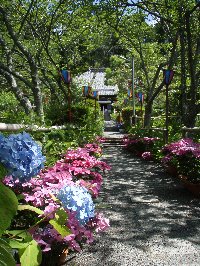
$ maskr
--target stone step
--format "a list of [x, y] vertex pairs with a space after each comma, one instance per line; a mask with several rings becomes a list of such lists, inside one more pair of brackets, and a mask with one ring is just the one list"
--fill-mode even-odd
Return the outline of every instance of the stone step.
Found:
[[115, 127], [107, 127], [103, 129], [105, 130], [103, 131], [108, 132], [117, 132], [119, 130]]
[[122, 141], [122, 138], [106, 138], [103, 144], [103, 147], [123, 147], [124, 145]]
[[115, 147], [116, 149], [120, 148], [120, 149], [124, 147], [123, 145], [105, 145], [104, 144], [103, 149], [107, 149]]

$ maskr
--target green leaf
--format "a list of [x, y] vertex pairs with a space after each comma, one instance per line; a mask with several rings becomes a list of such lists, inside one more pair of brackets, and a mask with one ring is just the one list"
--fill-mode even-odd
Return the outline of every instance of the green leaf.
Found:
[[18, 200], [19, 201], [23, 199], [24, 199], [24, 195], [20, 194], [16, 195], [16, 196]]
[[32, 241], [33, 238], [32, 237], [26, 230], [6, 230], [6, 232], [5, 233], [12, 236], [12, 237], [19, 238], [23, 239], [25, 242], [29, 242]]
[[65, 225], [67, 221], [68, 217], [64, 209], [62, 208], [61, 208], [56, 211], [55, 218], [49, 221], [49, 222], [58, 232], [62, 237], [64, 237], [71, 234], [71, 232], [69, 228]]
[[38, 208], [34, 207], [30, 205], [18, 205], [18, 209], [19, 211], [26, 210], [34, 211], [36, 213], [40, 215], [44, 214], [44, 212]]
[[26, 242], [22, 242], [22, 240], [9, 239], [9, 243], [11, 247], [11, 248], [16, 249], [24, 249], [28, 247], [26, 246], [30, 245]]
[[13, 218], [17, 211], [18, 201], [16, 196], [13, 191], [1, 183], [0, 184], [0, 234], [1, 236], [4, 231], [4, 230], [10, 226], [12, 218]]
[[39, 266], [41, 264], [42, 258], [42, 254], [41, 250], [39, 246], [35, 240], [33, 240], [27, 244], [29, 245], [24, 249], [20, 249], [19, 252], [21, 266]]
[[8, 173], [8, 171], [6, 167], [2, 164], [0, 162], [0, 179], [4, 178]]
[[4, 240], [5, 239], [0, 238], [0, 265], [3, 266], [15, 266], [16, 264], [14, 259], [12, 255], [12, 250], [8, 243]]
[[44, 149], [46, 149], [53, 145], [53, 141], [49, 140], [51, 141], [48, 141], [44, 147]]

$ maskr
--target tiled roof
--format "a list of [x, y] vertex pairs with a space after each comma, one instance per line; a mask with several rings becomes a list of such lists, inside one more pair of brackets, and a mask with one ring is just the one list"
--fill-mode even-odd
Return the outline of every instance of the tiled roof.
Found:
[[81, 86], [85, 86], [90, 84], [93, 90], [99, 92], [99, 95], [117, 95], [119, 90], [117, 85], [113, 86], [109, 85], [105, 85], [105, 73], [103, 72], [98, 72], [88, 71], [84, 73], [77, 77], [76, 78], [76, 82]]

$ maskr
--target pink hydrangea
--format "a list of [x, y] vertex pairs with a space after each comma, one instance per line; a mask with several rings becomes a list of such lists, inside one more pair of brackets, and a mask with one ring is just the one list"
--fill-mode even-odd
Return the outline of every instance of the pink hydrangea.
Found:
[[[57, 161], [54, 166], [47, 168], [40, 172], [36, 178], [33, 178], [28, 181], [21, 184], [19, 180], [15, 180], [11, 177], [7, 177], [4, 179], [4, 183], [11, 187], [18, 194], [24, 194], [24, 200], [31, 205], [42, 209], [46, 218], [46, 223], [49, 219], [53, 219], [57, 210], [62, 205], [57, 201], [55, 201], [55, 197], [60, 189], [66, 186], [83, 186], [89, 191], [94, 198], [98, 196], [103, 180], [102, 174], [105, 170], [109, 170], [111, 168], [104, 162], [99, 160], [93, 156], [91, 156], [87, 148], [79, 148], [75, 150], [68, 150], [61, 160]], [[94, 240], [93, 231], [99, 232], [106, 229], [109, 225], [109, 221], [101, 215], [97, 214], [84, 225], [80, 225], [76, 217], [76, 213], [71, 210], [66, 210], [68, 218], [65, 225], [70, 229], [71, 234], [63, 239], [59, 233], [49, 224], [38, 227], [33, 227], [30, 231], [33, 237], [39, 244], [44, 252], [50, 250], [52, 245], [58, 242], [64, 242], [67, 246], [69, 248], [73, 250], [80, 251], [81, 249], [79, 242], [85, 242], [90, 243]]]
[[109, 219], [105, 218], [103, 214], [101, 213], [97, 213], [97, 214], [93, 220], [92, 221], [93, 225], [95, 228], [95, 230], [97, 233], [102, 232], [108, 229], [110, 225], [109, 223]]
[[152, 159], [152, 155], [151, 152], [143, 152], [142, 154], [142, 158], [145, 160], [151, 160]]
[[164, 146], [162, 150], [163, 154], [169, 155], [169, 154], [173, 155], [170, 157], [172, 158], [174, 154], [175, 155], [178, 156], [189, 155], [193, 156], [197, 158], [200, 158], [200, 143], [194, 143], [192, 139], [188, 139], [188, 138], [186, 139], [182, 139], [176, 142], [171, 143]]

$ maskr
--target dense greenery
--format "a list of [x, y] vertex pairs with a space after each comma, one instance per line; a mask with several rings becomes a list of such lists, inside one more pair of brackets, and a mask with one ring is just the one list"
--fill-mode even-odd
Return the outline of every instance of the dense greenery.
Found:
[[[23, 112], [31, 116], [37, 122], [55, 123], [55, 117], [52, 117], [53, 107], [58, 111], [68, 106], [68, 88], [61, 80], [59, 70], [63, 68], [70, 68], [73, 76], [80, 74], [90, 67], [105, 67], [109, 84], [117, 83], [120, 89], [119, 98], [124, 99], [127, 94], [127, 79], [131, 79], [131, 57], [135, 57], [135, 84], [136, 92], [143, 91], [145, 98], [145, 126], [150, 125], [152, 115], [163, 115], [165, 111], [165, 94], [162, 71], [163, 68], [175, 69], [175, 75], [169, 93], [170, 103], [169, 110], [171, 115], [180, 116], [180, 124], [193, 127], [196, 122], [196, 118], [200, 108], [199, 99], [199, 14], [199, 1], [192, 0], [144, 1], [74, 1], [54, 0], [50, 1], [42, 0], [39, 5], [36, 0], [24, 1], [14, 1], [11, 6], [9, 1], [3, 0], [0, 6], [1, 33], [0, 38], [1, 53], [0, 74], [1, 87], [4, 93], [12, 93], [20, 106], [16, 112]], [[81, 88], [76, 84], [71, 85], [72, 105], [76, 104], [81, 102]], [[9, 123], [13, 120], [4, 113], [2, 117], [7, 118]], [[23, 120], [27, 121], [25, 114], [20, 114]], [[10, 94], [4, 98], [11, 98]], [[0, 109], [5, 111], [1, 104]]]
[[[43, 152], [47, 159], [46, 166], [52, 166], [62, 157], [67, 148], [83, 147], [85, 143], [93, 142], [97, 135], [101, 135], [103, 128], [103, 116], [98, 105], [96, 109], [93, 98], [84, 102], [82, 95], [81, 87], [74, 78], [91, 68], [105, 68], [107, 86], [118, 84], [119, 90], [118, 100], [115, 104], [116, 113], [111, 116], [119, 122], [123, 119], [124, 125], [132, 134], [131, 149], [135, 151], [140, 148], [144, 154], [144, 159], [151, 159], [150, 149], [157, 160], [161, 155], [158, 151], [162, 146], [163, 132], [150, 130], [149, 126], [160, 127], [165, 127], [166, 93], [163, 75], [163, 69], [173, 69], [175, 73], [174, 78], [169, 87], [169, 136], [170, 142], [175, 141], [181, 138], [180, 129], [183, 125], [189, 127], [199, 126], [198, 113], [200, 113], [200, 90], [199, 86], [200, 72], [200, 57], [199, 18], [200, 0], [145, 0], [141, 1], [125, 0], [101, 0], [97, 1], [89, 0], [50, 0], [16, 0], [12, 1], [2, 0], [0, 4], [0, 81], [1, 85], [0, 96], [0, 102], [1, 122], [46, 125], [67, 125], [67, 130], [58, 130], [47, 133], [33, 133], [35, 139], [42, 144]], [[19, 233], [6, 231], [9, 227], [18, 210], [24, 212], [27, 208], [20, 210], [17, 202], [23, 199], [0, 181], [0, 214], [2, 218], [0, 222], [0, 265], [16, 265], [11, 248], [20, 250], [20, 258], [22, 265], [39, 265], [41, 261], [41, 252], [36, 242], [26, 230]], [[128, 80], [132, 80], [132, 65], [134, 57], [134, 93], [142, 92], [144, 96], [143, 107], [136, 97], [128, 97], [127, 92], [132, 86]], [[144, 121], [140, 118], [134, 128], [129, 126], [134, 104], [134, 98], [136, 113], [141, 118], [144, 113]], [[63, 82], [61, 75], [61, 69], [71, 70], [72, 80], [70, 85]], [[184, 175], [189, 169], [184, 167], [189, 157], [184, 157], [182, 161], [176, 156], [176, 162]], [[199, 162], [194, 156], [190, 162], [199, 177]], [[63, 226], [61, 217], [56, 213], [57, 217], [53, 223], [62, 228], [59, 232], [63, 233]], [[6, 170], [0, 164], [0, 180], [6, 175]], [[41, 210], [34, 208], [27, 210], [41, 215]], [[7, 159], [2, 152], [2, 162]], [[149, 138], [158, 136], [160, 140]], [[17, 242], [12, 238], [17, 235]], [[41, 223], [44, 219], [35, 221]], [[64, 235], [70, 234], [68, 230]]]

